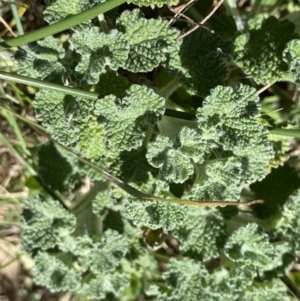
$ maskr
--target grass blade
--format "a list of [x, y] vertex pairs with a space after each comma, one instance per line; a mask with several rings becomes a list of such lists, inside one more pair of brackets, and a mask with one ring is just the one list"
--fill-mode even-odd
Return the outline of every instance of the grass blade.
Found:
[[109, 0], [77, 15], [67, 18], [66, 19], [51, 25], [13, 39], [0, 43], [0, 51], [7, 48], [20, 46], [49, 36], [70, 28], [83, 22], [93, 18], [110, 10], [126, 2], [126, 0]]

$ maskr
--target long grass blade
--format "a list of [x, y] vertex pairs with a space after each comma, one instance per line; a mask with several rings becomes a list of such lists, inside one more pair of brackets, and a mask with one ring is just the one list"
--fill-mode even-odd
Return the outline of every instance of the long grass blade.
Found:
[[126, 2], [126, 0], [109, 0], [77, 15], [67, 18], [66, 19], [46, 27], [44, 27], [35, 31], [7, 41], [0, 43], [0, 51], [7, 48], [20, 46], [28, 43], [33, 42], [46, 37], [60, 32], [70, 28], [83, 22], [89, 20], [114, 8]]

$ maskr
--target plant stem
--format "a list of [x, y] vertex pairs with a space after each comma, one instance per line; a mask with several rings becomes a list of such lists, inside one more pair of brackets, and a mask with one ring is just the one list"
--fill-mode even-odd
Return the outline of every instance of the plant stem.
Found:
[[[0, 79], [2, 79], [19, 83], [45, 89], [56, 91], [75, 96], [79, 97], [83, 97], [94, 100], [98, 99], [98, 94], [90, 92], [79, 89], [46, 82], [18, 75], [11, 74], [6, 72], [0, 72]], [[179, 111], [168, 109], [166, 109], [164, 115], [167, 116], [187, 120], [192, 120], [196, 118], [194, 114], [186, 112]], [[275, 129], [270, 129], [270, 133], [275, 135], [291, 137], [300, 138], [300, 130], [286, 129]]]
[[280, 136], [291, 137], [296, 138], [300, 138], [300, 130], [288, 129], [284, 129], [274, 128], [276, 129], [271, 129], [270, 132], [272, 134]]
[[20, 19], [16, 5], [14, 0], [10, 0], [10, 4], [12, 13], [15, 20], [18, 33], [19, 36], [24, 35], [24, 31]]
[[259, 0], [254, 0], [253, 2], [252, 0], [252, 5], [251, 10], [249, 15], [249, 19], [254, 18], [258, 15], [261, 5], [261, 2], [263, 1]]

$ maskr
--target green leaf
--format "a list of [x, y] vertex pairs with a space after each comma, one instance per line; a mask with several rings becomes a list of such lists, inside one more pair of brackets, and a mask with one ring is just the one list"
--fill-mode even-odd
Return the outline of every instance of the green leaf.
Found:
[[300, 40], [291, 40], [286, 46], [283, 53], [283, 60], [288, 64], [290, 72], [293, 74], [296, 85], [297, 84], [299, 90], [300, 88], [300, 63], [299, 59], [300, 55]]
[[137, 9], [132, 11], [125, 11], [117, 21], [116, 28], [125, 35], [124, 36], [130, 45], [130, 50], [125, 67], [128, 70], [132, 72], [147, 72], [151, 71], [167, 59], [167, 54], [172, 46], [177, 43], [175, 40], [178, 35], [178, 31], [176, 29], [169, 27], [167, 21], [152, 19], [149, 20], [144, 18], [142, 14]]
[[50, 24], [52, 24], [64, 19], [68, 17], [76, 15], [92, 7], [96, 4], [105, 2], [105, 0], [58, 0], [49, 4], [48, 4], [43, 12], [45, 21], [46, 21]]
[[115, 272], [117, 273], [104, 274], [98, 275], [87, 283], [84, 283], [80, 290], [80, 294], [84, 296], [93, 299], [100, 300], [108, 300], [107, 295], [112, 294], [117, 297], [120, 297], [122, 292], [130, 283], [130, 275], [123, 273]]
[[172, 74], [188, 87], [193, 93], [203, 97], [207, 96], [212, 88], [222, 84], [227, 75], [226, 58], [230, 58], [233, 54], [233, 47], [232, 42], [228, 40], [224, 40], [216, 34], [213, 34], [207, 30], [202, 28], [201, 27], [183, 39], [182, 43], [175, 45], [170, 53], [168, 62], [165, 64]]
[[110, 168], [114, 175], [121, 179], [127, 183], [133, 184], [134, 186], [138, 186], [147, 184], [151, 184], [151, 176], [157, 176], [158, 170], [149, 164], [146, 158], [146, 150], [141, 148], [136, 150], [134, 149], [130, 151], [122, 151], [117, 159], [113, 163]]
[[248, 163], [246, 159], [232, 156], [225, 159], [220, 159], [212, 160], [205, 164], [196, 166], [196, 177], [192, 188], [188, 194], [188, 198], [205, 201], [206, 200], [217, 201], [219, 200], [234, 201], [238, 200], [242, 189], [247, 183]]
[[[204, 100], [203, 107], [197, 110], [198, 129], [204, 133], [209, 132], [208, 141], [212, 141], [222, 146], [223, 150], [231, 152], [243, 162], [243, 167], [246, 173], [244, 182], [248, 184], [252, 182], [263, 178], [268, 167], [268, 163], [274, 156], [273, 146], [268, 138], [269, 133], [266, 127], [259, 121], [260, 111], [260, 106], [258, 103], [259, 99], [254, 89], [248, 86], [240, 85], [233, 89], [230, 87], [217, 87], [211, 91], [211, 95]], [[228, 153], [224, 152], [223, 156], [228, 158]], [[209, 133], [213, 130], [213, 135]]]
[[31, 198], [23, 203], [23, 209], [21, 218], [21, 222], [23, 231], [22, 237], [23, 241], [23, 246], [30, 251], [37, 249], [45, 250], [48, 249], [53, 248], [62, 240], [70, 235], [75, 229], [76, 220], [74, 216], [65, 210], [58, 202], [51, 199], [42, 200], [38, 198]]
[[93, 26], [84, 26], [86, 27], [74, 28], [75, 32], [70, 40], [71, 45], [76, 52], [80, 54], [81, 58], [75, 69], [75, 71], [79, 73], [78, 77], [84, 82], [91, 84], [98, 84], [100, 74], [105, 72], [105, 67], [109, 66], [113, 71], [124, 67], [126, 61], [129, 53], [129, 45], [123, 35], [123, 34], [116, 30], [112, 30], [107, 34], [100, 31], [99, 27]]
[[132, 3], [139, 6], [149, 6], [153, 7], [158, 6], [156, 7], [161, 7], [166, 4], [167, 4], [171, 6], [176, 6], [178, 4], [179, 0], [130, 0], [129, 3]]
[[163, 136], [158, 136], [154, 142], [149, 145], [147, 155], [148, 162], [153, 166], [160, 169], [160, 171], [167, 181], [177, 183], [181, 183], [187, 179], [194, 171], [193, 162], [198, 163], [203, 163], [205, 154], [207, 151], [206, 140], [196, 131], [187, 127], [183, 127], [176, 136], [174, 143], [167, 137]]
[[102, 237], [101, 242], [98, 247], [94, 249], [94, 252], [90, 258], [91, 262], [90, 270], [96, 275], [100, 275], [107, 272], [115, 270], [116, 268], [124, 257], [126, 253], [128, 248], [126, 238], [117, 232], [113, 230], [107, 229]]
[[254, 211], [257, 216], [261, 218], [268, 218], [272, 216], [276, 216], [277, 213], [281, 211], [281, 209], [284, 205], [288, 198], [294, 191], [300, 187], [300, 180], [296, 170], [287, 164], [273, 168], [271, 171], [262, 181], [253, 183], [250, 187], [255, 194], [255, 198], [264, 200], [264, 204], [258, 204], [254, 207]]
[[[253, 266], [257, 271], [257, 273], [267, 271], [273, 270], [287, 264], [288, 263], [283, 260], [284, 254], [293, 254], [291, 246], [287, 242], [283, 242], [275, 244], [271, 244], [268, 237], [257, 224], [252, 223], [238, 229], [230, 236], [225, 246], [225, 253], [232, 261], [249, 266]], [[289, 263], [290, 266], [293, 259]], [[285, 265], [285, 268], [290, 267]]]
[[238, 31], [237, 28], [234, 18], [235, 17], [225, 14], [213, 14], [211, 18], [208, 20], [209, 28], [213, 30], [224, 39], [228, 39], [233, 40]]
[[272, 283], [258, 286], [254, 286], [247, 290], [245, 292], [243, 296], [243, 300], [248, 301], [277, 301], [288, 300], [289, 298], [288, 294], [285, 287], [279, 282], [275, 282], [277, 283]]
[[90, 112], [94, 105], [94, 101], [77, 97], [78, 98], [59, 92], [41, 90], [36, 95], [33, 103], [35, 110], [37, 120], [41, 121], [43, 126], [52, 134], [52, 138], [65, 145], [71, 145], [78, 141], [80, 137], [79, 133], [85, 128], [90, 118]]
[[106, 72], [101, 74], [101, 78], [97, 85], [95, 87], [95, 93], [97, 93], [99, 98], [102, 98], [106, 96], [111, 94], [117, 96], [115, 97], [121, 98], [125, 97], [126, 93], [126, 89], [127, 90], [130, 88], [131, 84], [127, 78], [120, 75], [116, 72], [108, 69], [109, 68], [106, 68]]
[[272, 84], [281, 79], [286, 71], [288, 71], [288, 66], [281, 56], [288, 42], [298, 37], [298, 35], [294, 33], [294, 24], [287, 20], [281, 21], [272, 16], [265, 19], [261, 16], [249, 22], [249, 33], [238, 36], [235, 41], [235, 61], [247, 74], [251, 75], [258, 84]]
[[[125, 206], [127, 216], [137, 227], [146, 226], [152, 229], [157, 229], [162, 228], [171, 230], [181, 223], [184, 218], [187, 208], [184, 206], [177, 204], [173, 204], [162, 202], [157, 201], [137, 200], [139, 201], [129, 199]], [[156, 179], [155, 184], [154, 191], [150, 191], [158, 196], [166, 198], [174, 198], [174, 196], [170, 193], [168, 184], [165, 182]]]
[[42, 40], [26, 45], [24, 45], [17, 50], [15, 54], [15, 58], [18, 63], [18, 70], [19, 74], [37, 79], [43, 79], [54, 82], [59, 83], [63, 83], [68, 72], [68, 67], [64, 60], [65, 56], [65, 51], [62, 44], [60, 40], [51, 36], [49, 36]]
[[283, 208], [282, 214], [281, 218], [277, 221], [276, 226], [276, 232], [287, 237], [292, 245], [294, 246], [295, 250], [300, 251], [300, 239], [299, 235], [300, 231], [300, 223], [299, 219], [300, 209], [300, 193], [299, 189], [296, 195], [291, 196], [285, 204]]
[[69, 291], [75, 291], [80, 288], [81, 282], [80, 275], [75, 270], [70, 268], [58, 258], [45, 252], [39, 252], [35, 259], [35, 265], [33, 269], [33, 274], [35, 281], [38, 285], [47, 286], [52, 292]]
[[205, 262], [213, 258], [219, 257], [220, 253], [220, 249], [224, 246], [227, 236], [225, 230], [225, 225], [223, 220], [217, 210], [208, 210], [205, 208], [193, 208], [187, 207], [184, 211], [184, 215], [181, 222], [176, 224], [174, 229], [172, 229], [172, 235], [179, 239], [180, 243], [180, 249], [184, 256], [195, 258], [200, 261]]
[[203, 299], [211, 301], [213, 299], [205, 299], [206, 291], [205, 289], [208, 285], [210, 276], [204, 265], [198, 264], [191, 260], [187, 258], [183, 258], [182, 260], [178, 260], [172, 257], [170, 261], [169, 261], [167, 269], [163, 276], [167, 284], [171, 288], [170, 293], [172, 297], [166, 295], [162, 295], [158, 300], [168, 300], [177, 301], [184, 300], [195, 301]]
[[132, 85], [123, 99], [117, 99], [115, 96], [111, 95], [97, 101], [95, 105], [94, 113], [98, 118], [99, 123], [104, 126], [105, 134], [105, 141], [107, 149], [112, 152], [117, 151], [127, 150], [129, 151], [142, 145], [142, 141], [145, 136], [146, 131], [154, 126], [164, 112], [164, 99], [157, 95], [150, 89], [144, 86]]

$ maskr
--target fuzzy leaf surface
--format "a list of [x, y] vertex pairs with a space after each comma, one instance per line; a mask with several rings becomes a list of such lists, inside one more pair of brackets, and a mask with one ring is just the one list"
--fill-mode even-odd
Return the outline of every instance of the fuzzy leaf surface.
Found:
[[281, 79], [284, 73], [288, 70], [288, 66], [281, 56], [288, 42], [299, 37], [294, 32], [295, 25], [287, 20], [281, 21], [272, 16], [265, 19], [261, 16], [260, 16], [249, 22], [249, 38], [244, 34], [237, 37], [235, 41], [235, 61], [246, 73], [251, 75], [258, 84], [272, 84]]
[[240, 85], [236, 88], [217, 86], [204, 101], [203, 106], [197, 110], [197, 117], [199, 130], [205, 133], [210, 131], [210, 129], [214, 129], [214, 136], [208, 138], [221, 146], [223, 150], [232, 152], [235, 156], [240, 157], [240, 161], [246, 160], [243, 166], [245, 169], [245, 182], [251, 183], [264, 177], [268, 164], [269, 160], [274, 157], [274, 153], [272, 145], [268, 138], [269, 133], [266, 127], [260, 123], [260, 105], [258, 104], [259, 98], [253, 88], [244, 85]]
[[276, 231], [281, 234], [282, 234], [289, 239], [289, 240], [297, 251], [299, 251], [300, 249], [300, 236], [299, 238], [300, 224], [299, 218], [300, 210], [300, 191], [298, 190], [296, 194], [290, 197], [286, 203], [283, 208], [282, 217], [280, 218], [276, 224]]
[[176, 224], [174, 229], [172, 229], [172, 233], [180, 242], [180, 251], [186, 256], [196, 257], [200, 261], [204, 262], [219, 256], [220, 249], [224, 246], [227, 236], [225, 230], [225, 225], [224, 221], [216, 209], [213, 210], [204, 208], [195, 208], [187, 207], [184, 211], [184, 215], [181, 222]]
[[178, 35], [178, 31], [176, 29], [169, 27], [167, 21], [152, 19], [145, 19], [138, 10], [125, 11], [117, 21], [116, 28], [125, 35], [124, 37], [130, 45], [130, 51], [124, 68], [132, 72], [150, 72], [162, 62], [166, 61], [167, 57], [166, 55], [169, 51], [169, 48], [177, 43], [175, 40]]
[[33, 269], [33, 274], [35, 278], [35, 282], [40, 285], [48, 287], [52, 292], [69, 291], [76, 291], [80, 288], [81, 280], [80, 275], [73, 269], [68, 267], [66, 264], [56, 257], [45, 252], [39, 252], [35, 259], [35, 265]]
[[168, 62], [165, 64], [172, 74], [188, 87], [191, 91], [199, 96], [204, 97], [208, 95], [211, 89], [222, 84], [227, 74], [226, 62], [226, 58], [230, 58], [233, 54], [233, 46], [231, 40], [225, 40], [219, 36], [204, 29], [200, 28], [195, 31], [183, 39], [183, 41], [175, 45], [170, 53]]
[[38, 198], [31, 198], [23, 203], [23, 210], [21, 218], [23, 233], [23, 245], [29, 250], [40, 249], [44, 250], [55, 247], [59, 242], [60, 240], [69, 235], [75, 230], [75, 226], [76, 220], [74, 216], [68, 212], [56, 201], [49, 199], [43, 201]]
[[112, 294], [118, 298], [120, 294], [130, 283], [130, 275], [123, 273], [115, 272], [117, 273], [102, 274], [93, 279], [87, 283], [84, 283], [80, 291], [81, 294], [89, 298], [94, 299], [108, 300], [107, 297], [108, 294]]
[[65, 51], [62, 44], [60, 40], [51, 36], [45, 37], [45, 39], [19, 47], [15, 54], [15, 58], [18, 63], [18, 70], [19, 74], [33, 78], [38, 79], [43, 79], [58, 83], [60, 84], [63, 83], [68, 70], [68, 66], [64, 60], [65, 55]]
[[111, 70], [116, 70], [119, 68], [124, 67], [126, 61], [129, 53], [129, 45], [123, 35], [123, 34], [116, 30], [112, 30], [107, 34], [100, 31], [99, 27], [93, 26], [88, 26], [73, 29], [75, 32], [70, 40], [72, 46], [81, 57], [80, 61], [76, 67], [75, 71], [79, 73], [78, 77], [83, 81], [89, 84], [98, 84], [100, 74], [104, 72], [106, 66], [109, 66]]
[[179, 0], [130, 0], [129, 3], [132, 3], [139, 6], [149, 6], [153, 7], [158, 6], [156, 7], [161, 7], [166, 4], [167, 4], [171, 6], [176, 6], [178, 4]]
[[48, 4], [43, 12], [45, 21], [46, 21], [50, 24], [52, 24], [71, 16], [76, 15], [90, 8], [99, 3], [102, 3], [106, 1], [104, 0], [58, 0], [53, 2], [49, 1], [47, 2], [51, 4]]
[[78, 141], [80, 137], [79, 133], [81, 132], [82, 128], [85, 128], [90, 116], [90, 112], [93, 107], [94, 103], [93, 101], [81, 98], [76, 98], [72, 96], [63, 94], [62, 92], [58, 92], [42, 90], [36, 94], [33, 104], [35, 109], [37, 120], [41, 121], [42, 125], [49, 131], [54, 139], [65, 145], [70, 145]]
[[300, 86], [300, 59], [299, 61], [300, 53], [300, 40], [292, 40], [287, 44], [285, 49], [283, 53], [283, 57], [284, 61], [288, 64], [290, 72], [293, 74], [295, 82], [297, 85], [299, 90]]
[[164, 112], [164, 99], [156, 94], [150, 89], [144, 86], [132, 85], [123, 99], [119, 99], [112, 95], [106, 97], [97, 101], [95, 105], [94, 113], [98, 118], [99, 123], [104, 126], [106, 141], [105, 140], [106, 146], [110, 151], [114, 151], [130, 150], [141, 146], [146, 131], [156, 123]]
[[171, 181], [178, 183], [185, 181], [194, 171], [193, 162], [202, 164], [206, 150], [206, 143], [196, 131], [184, 126], [176, 136], [174, 143], [166, 136], [158, 136], [154, 143], [149, 145], [147, 155], [148, 162], [153, 166], [160, 169], [160, 171], [167, 181]]
[[267, 234], [263, 233], [262, 229], [257, 224], [251, 223], [238, 229], [230, 236], [225, 246], [225, 253], [232, 261], [249, 266], [254, 266], [257, 271], [267, 271], [275, 269], [283, 265], [291, 264], [292, 260], [289, 262], [284, 262], [284, 254], [292, 253], [291, 247], [286, 241], [278, 244], [272, 244], [269, 242], [269, 238]]
[[[143, 200], [139, 201], [129, 199], [125, 206], [126, 214], [129, 219], [137, 226], [146, 226], [152, 229], [157, 229], [162, 228], [171, 230], [182, 223], [187, 209], [186, 207], [178, 204], [147, 200]], [[156, 179], [155, 186], [155, 190], [150, 192], [158, 196], [166, 198], [174, 197], [169, 191], [169, 187], [167, 183]]]

